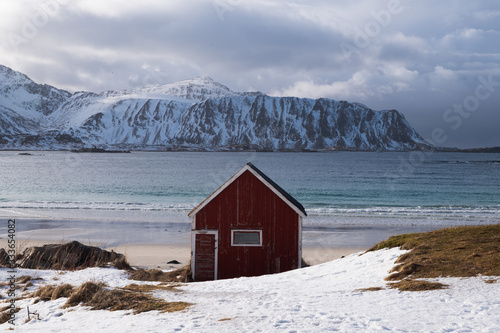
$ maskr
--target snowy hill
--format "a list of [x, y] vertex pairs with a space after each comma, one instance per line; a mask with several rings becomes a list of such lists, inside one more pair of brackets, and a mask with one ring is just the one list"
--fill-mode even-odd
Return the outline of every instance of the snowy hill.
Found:
[[[415, 292], [387, 288], [385, 279], [396, 260], [405, 251], [395, 248], [370, 252], [362, 255], [356, 254], [323, 264], [273, 275], [184, 284], [177, 287], [179, 291], [156, 289], [152, 291], [157, 298], [170, 302], [188, 302], [193, 304], [184, 310], [170, 313], [160, 313], [156, 311], [133, 314], [131, 310], [93, 310], [81, 305], [65, 308], [66, 297], [34, 303], [34, 298], [21, 297], [14, 302], [19, 309], [14, 322], [22, 332], [210, 332], [323, 332], [331, 331], [356, 332], [496, 332], [500, 326], [500, 292], [498, 277], [440, 278], [434, 280], [450, 285], [449, 289]], [[16, 277], [29, 276], [40, 278], [31, 280], [33, 285], [16, 290], [16, 295], [24, 296], [36, 291], [39, 286], [70, 284], [77, 287], [88, 281], [106, 283], [107, 289], [122, 288], [132, 283], [158, 286], [159, 282], [140, 282], [127, 279], [130, 273], [112, 268], [89, 268], [84, 270], [74, 271], [16, 269]], [[12, 275], [8, 268], [0, 268], [1, 281], [9, 281]], [[28, 305], [31, 312], [37, 311], [39, 317], [26, 322]], [[0, 290], [3, 297], [8, 302], [8, 285]], [[4, 330], [13, 329], [12, 325], [7, 322], [0, 326]], [[367, 288], [378, 288], [373, 291], [360, 290]]]
[[99, 94], [88, 92], [69, 93], [47, 85], [36, 84], [26, 76], [0, 65], [0, 148], [47, 149], [72, 148], [85, 145], [112, 146], [118, 145], [136, 149], [144, 149], [161, 147], [216, 150], [249, 149], [283, 150], [324, 149], [381, 150], [407, 150], [431, 148], [418, 134], [397, 110], [376, 111], [359, 104], [327, 99], [312, 99], [288, 97], [271, 97], [259, 92], [235, 92], [208, 77], [200, 77], [171, 84], [151, 86], [128, 90], [107, 91]]

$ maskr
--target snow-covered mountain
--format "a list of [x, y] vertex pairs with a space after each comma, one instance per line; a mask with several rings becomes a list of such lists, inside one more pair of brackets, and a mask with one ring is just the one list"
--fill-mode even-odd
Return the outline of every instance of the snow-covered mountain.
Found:
[[0, 65], [0, 148], [39, 149], [58, 149], [92, 145], [103, 146], [119, 146], [136, 149], [165, 148], [177, 148], [219, 150], [246, 149], [287, 150], [320, 149], [397, 150], [426, 149], [432, 147], [422, 139], [397, 110], [375, 111], [361, 104], [325, 99], [312, 99], [289, 97], [272, 97], [258, 92], [242, 93], [233, 91], [208, 77], [202, 77], [165, 85], [150, 86], [136, 89], [104, 92], [97, 94], [89, 92], [72, 93], [49, 86], [35, 83], [26, 76]]
[[110, 91], [103, 93], [109, 96], [123, 96], [143, 98], [162, 99], [166, 96], [175, 97], [194, 101], [199, 101], [216, 98], [234, 96], [251, 96], [264, 95], [259, 92], [235, 92], [231, 90], [226, 86], [220, 83], [216, 82], [210, 77], [196, 77], [196, 78], [163, 85], [155, 85], [138, 88], [130, 90]]

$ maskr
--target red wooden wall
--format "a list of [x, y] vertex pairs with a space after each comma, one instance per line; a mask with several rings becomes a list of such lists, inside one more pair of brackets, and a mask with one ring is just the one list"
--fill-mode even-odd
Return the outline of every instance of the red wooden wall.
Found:
[[[200, 210], [196, 213], [195, 222], [197, 230], [204, 229], [219, 230], [218, 257], [218, 278], [220, 279], [244, 276], [254, 276], [281, 272], [294, 269], [299, 267], [299, 215], [285, 202], [253, 174], [248, 169]], [[262, 247], [249, 246], [231, 246], [231, 229], [253, 229], [262, 230]]]

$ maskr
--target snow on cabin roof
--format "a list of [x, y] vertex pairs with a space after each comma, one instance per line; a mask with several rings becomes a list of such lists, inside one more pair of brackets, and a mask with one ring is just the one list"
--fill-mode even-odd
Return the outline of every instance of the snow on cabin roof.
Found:
[[214, 192], [196, 207], [191, 211], [188, 214], [189, 217], [193, 216], [213, 199], [242, 174], [248, 170], [254, 174], [258, 178], [282, 199], [290, 206], [300, 215], [304, 217], [308, 215], [307, 214], [303, 206], [294, 198], [260, 170], [251, 163], [249, 161], [247, 164]]

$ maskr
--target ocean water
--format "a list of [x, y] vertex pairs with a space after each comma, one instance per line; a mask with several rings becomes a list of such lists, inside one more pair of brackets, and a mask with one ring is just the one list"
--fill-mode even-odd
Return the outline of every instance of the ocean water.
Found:
[[500, 223], [500, 154], [400, 152], [375, 153], [369, 152], [289, 153], [149, 152], [133, 152], [129, 154], [96, 154], [61, 152], [33, 152], [28, 156], [12, 151], [2, 151], [0, 155], [0, 218], [11, 218], [37, 220], [84, 220], [122, 222], [150, 222], [189, 223], [187, 213], [209, 195], [248, 162], [251, 162], [302, 203], [309, 216], [304, 222], [306, 227], [326, 228], [340, 225], [381, 226], [471, 225]]

